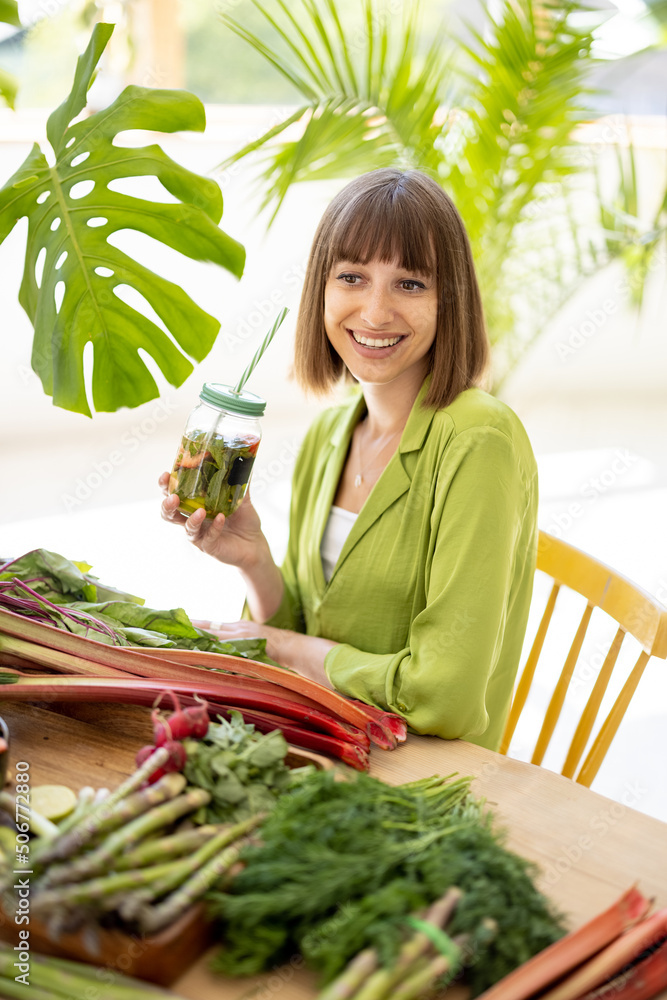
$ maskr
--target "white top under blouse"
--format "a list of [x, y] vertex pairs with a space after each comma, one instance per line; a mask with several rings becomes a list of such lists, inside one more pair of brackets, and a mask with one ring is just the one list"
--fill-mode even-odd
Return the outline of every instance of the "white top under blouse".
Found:
[[352, 512], [336, 506], [332, 506], [322, 539], [320, 551], [325, 581], [329, 582], [343, 546], [358, 515]]

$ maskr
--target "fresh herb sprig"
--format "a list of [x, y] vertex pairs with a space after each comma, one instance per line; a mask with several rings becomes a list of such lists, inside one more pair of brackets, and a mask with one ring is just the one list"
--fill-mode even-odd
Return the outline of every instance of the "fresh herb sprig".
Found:
[[237, 823], [257, 813], [271, 811], [279, 795], [298, 779], [285, 763], [289, 747], [280, 729], [261, 735], [253, 725], [245, 724], [239, 711], [230, 711], [230, 722], [221, 717], [217, 723], [210, 723], [206, 736], [199, 740], [184, 740], [187, 757], [184, 774], [191, 783], [210, 792], [211, 800], [197, 818], [206, 823], [232, 822]]

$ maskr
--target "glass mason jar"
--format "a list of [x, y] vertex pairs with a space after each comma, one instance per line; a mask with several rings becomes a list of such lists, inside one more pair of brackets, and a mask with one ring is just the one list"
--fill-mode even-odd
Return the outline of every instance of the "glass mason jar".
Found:
[[189, 415], [170, 477], [169, 493], [176, 493], [180, 498], [179, 510], [187, 515], [203, 506], [208, 519], [219, 513], [229, 516], [238, 508], [247, 490], [252, 468], [261, 438], [259, 419], [264, 413], [266, 401], [245, 389], [237, 394], [231, 387], [216, 383], [205, 383], [200, 393], [200, 402]]

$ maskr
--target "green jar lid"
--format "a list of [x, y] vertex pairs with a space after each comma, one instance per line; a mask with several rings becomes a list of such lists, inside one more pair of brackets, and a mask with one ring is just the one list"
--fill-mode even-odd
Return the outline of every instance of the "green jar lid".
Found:
[[236, 414], [251, 417], [261, 417], [264, 413], [266, 405], [266, 400], [244, 389], [237, 393], [232, 387], [217, 383], [204, 383], [200, 393], [200, 399], [207, 404], [215, 406]]

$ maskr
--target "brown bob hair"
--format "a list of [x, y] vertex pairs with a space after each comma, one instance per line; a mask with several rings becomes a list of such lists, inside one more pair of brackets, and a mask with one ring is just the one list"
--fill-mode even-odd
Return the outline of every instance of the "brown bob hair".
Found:
[[327, 338], [324, 323], [324, 290], [331, 269], [340, 259], [365, 265], [374, 258], [389, 263], [396, 260], [404, 269], [435, 276], [438, 293], [437, 333], [429, 355], [430, 386], [423, 405], [441, 409], [453, 401], [460, 392], [481, 382], [488, 363], [489, 349], [481, 301], [469, 240], [462, 220], [452, 200], [436, 182], [420, 171], [382, 168], [363, 175], [350, 182], [331, 201], [320, 222], [311, 248], [296, 326], [294, 372], [301, 387], [319, 393], [329, 391], [342, 376], [353, 378]]

